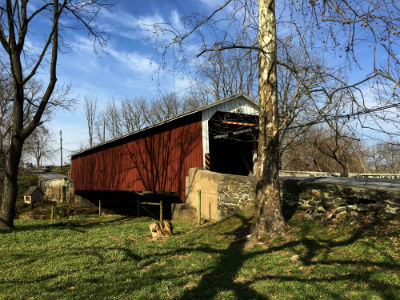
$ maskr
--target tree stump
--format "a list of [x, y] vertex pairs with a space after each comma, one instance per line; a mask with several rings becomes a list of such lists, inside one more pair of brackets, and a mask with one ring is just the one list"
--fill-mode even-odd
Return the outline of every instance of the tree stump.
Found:
[[149, 228], [152, 235], [153, 240], [161, 240], [165, 239], [171, 235], [173, 234], [173, 228], [171, 223], [169, 222], [171, 221], [163, 221], [159, 222], [156, 222], [149, 225]]

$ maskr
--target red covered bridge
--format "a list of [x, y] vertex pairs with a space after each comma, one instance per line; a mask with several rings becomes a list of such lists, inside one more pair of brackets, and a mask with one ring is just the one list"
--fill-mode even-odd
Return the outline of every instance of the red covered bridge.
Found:
[[155, 125], [106, 142], [72, 155], [72, 178], [74, 182], [75, 193], [89, 197], [96, 194], [96, 198], [111, 192], [138, 192], [147, 191], [172, 193], [179, 197], [181, 201], [185, 201], [185, 179], [190, 168], [199, 167], [209, 168], [214, 171], [219, 172], [238, 174], [247, 174], [252, 170], [257, 128], [258, 104], [246, 95], [241, 94], [224, 99]]

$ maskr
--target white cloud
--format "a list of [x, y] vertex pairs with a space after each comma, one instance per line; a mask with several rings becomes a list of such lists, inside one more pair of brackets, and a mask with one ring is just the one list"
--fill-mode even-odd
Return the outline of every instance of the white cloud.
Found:
[[175, 86], [176, 92], [181, 92], [184, 94], [190, 89], [192, 82], [188, 79], [184, 77], [177, 77], [179, 78], [175, 78]]
[[163, 30], [159, 25], [164, 28], [168, 28], [168, 23], [171, 25], [170, 30], [174, 31], [176, 30], [182, 32], [185, 30], [181, 15], [179, 13], [176, 9], [172, 9], [166, 19], [156, 11], [154, 14], [136, 16], [126, 12], [118, 11], [114, 13], [107, 12], [103, 12], [103, 16], [108, 22], [108, 24], [102, 24], [106, 31], [112, 34], [115, 34], [121, 37], [136, 40], [149, 40], [153, 41], [157, 40], [163, 42], [169, 42], [174, 36], [174, 34], [168, 30]]
[[118, 51], [117, 49], [109, 48], [105, 51], [108, 53], [114, 58], [124, 64], [124, 66], [129, 68], [135, 72], [140, 73], [151, 73], [156, 71], [159, 67], [158, 63], [145, 56], [142, 55], [137, 52]]
[[89, 38], [81, 36], [75, 36], [74, 39], [75, 40], [73, 43], [73, 50], [78, 49], [85, 52], [89, 53], [94, 54], [94, 43]]
[[38, 44], [40, 43], [37, 43], [30, 39], [26, 39], [24, 43], [24, 51], [26, 51], [30, 53], [31, 54], [38, 55], [41, 53], [42, 49], [41, 45]]
[[164, 19], [158, 14], [143, 16], [136, 16], [127, 12], [121, 11], [120, 10], [113, 13], [112, 13], [108, 11], [102, 11], [102, 15], [105, 19], [109, 20], [113, 23], [121, 25], [123, 25], [123, 27], [137, 27], [141, 25], [142, 23], [147, 24], [152, 24], [157, 23], [164, 22]]
[[171, 11], [170, 17], [170, 21], [173, 26], [177, 29], [181, 31], [184, 30], [184, 26], [182, 22], [182, 19], [177, 10], [175, 10], [175, 9]]
[[[132, 51], [133, 52], [120, 50], [110, 44], [103, 48], [101, 53], [95, 53], [93, 43], [91, 40], [86, 37], [80, 36], [75, 36], [73, 44], [73, 48], [76, 54], [80, 54], [79, 56], [84, 58], [85, 62], [82, 64], [82, 68], [88, 70], [103, 69], [103, 70], [107, 68], [107, 56], [101, 54], [107, 54], [122, 64], [118, 69], [120, 72], [127, 68], [137, 73], [150, 73], [154, 72], [159, 68], [159, 64], [148, 57], [138, 52]], [[79, 57], [75, 56], [75, 62]], [[87, 65], [90, 64], [90, 69]]]
[[116, 34], [122, 37], [131, 39], [135, 40], [139, 40], [144, 38], [148, 39], [152, 39], [154, 36], [154, 30], [152, 25], [159, 23], [164, 23], [166, 22], [162, 16], [157, 13], [150, 15], [135, 16], [127, 12], [119, 11], [112, 13], [105, 11], [102, 14], [105, 19], [110, 22], [107, 24], [103, 24], [103, 26], [108, 33]]
[[215, 7], [215, 8], [219, 7], [222, 3], [224, 1], [220, 0], [200, 0], [200, 2], [209, 7]]
[[154, 15], [140, 16], [136, 18], [135, 22], [131, 25], [134, 25], [142, 28], [146, 28], [151, 25], [159, 23], [163, 23], [166, 21], [158, 14], [156, 14]]

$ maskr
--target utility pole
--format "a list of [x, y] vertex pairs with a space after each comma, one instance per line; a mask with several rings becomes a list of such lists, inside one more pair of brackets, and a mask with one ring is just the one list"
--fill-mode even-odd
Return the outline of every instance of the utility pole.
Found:
[[61, 167], [62, 169], [63, 163], [63, 155], [62, 140], [62, 130], [60, 130], [60, 155]]

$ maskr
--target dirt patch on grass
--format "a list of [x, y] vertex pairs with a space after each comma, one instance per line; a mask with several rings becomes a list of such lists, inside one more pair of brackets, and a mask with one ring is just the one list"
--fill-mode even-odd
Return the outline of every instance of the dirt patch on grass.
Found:
[[[46, 203], [42, 202], [40, 203], [35, 203], [32, 208], [30, 205], [24, 205], [17, 208], [16, 215], [17, 219], [32, 220], [45, 220], [50, 219], [51, 215], [51, 211], [52, 203]], [[58, 204], [60, 205], [55, 205], [54, 218], [60, 218], [79, 215], [93, 215], [98, 214], [98, 207], [86, 207], [78, 206], [63, 204]], [[102, 215], [111, 215], [113, 212], [102, 208]]]

